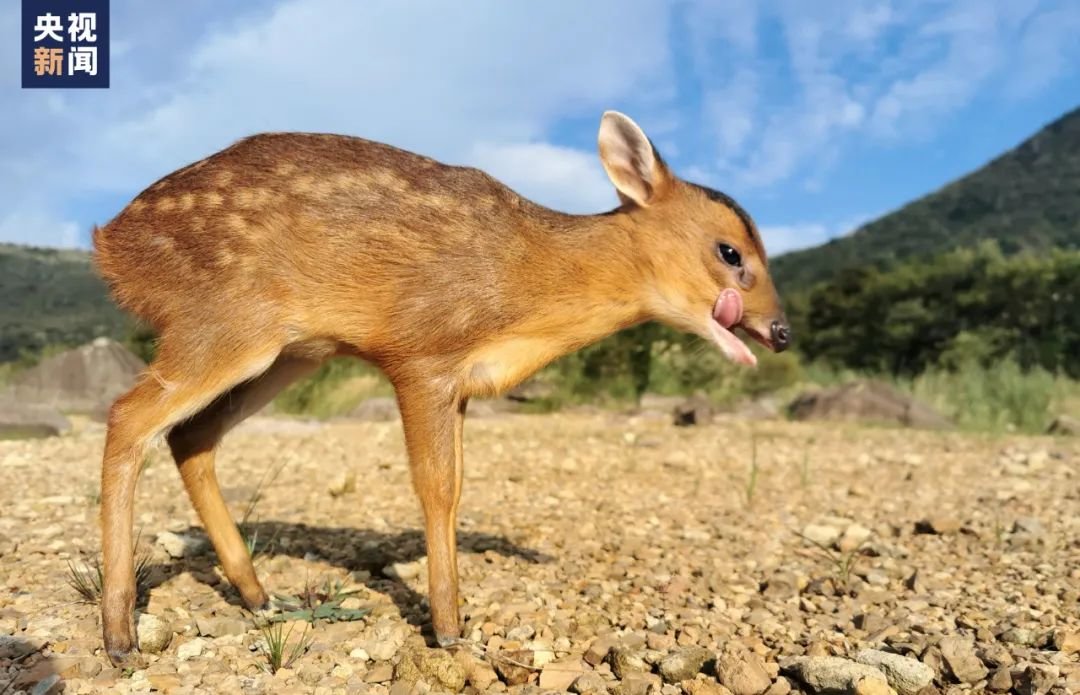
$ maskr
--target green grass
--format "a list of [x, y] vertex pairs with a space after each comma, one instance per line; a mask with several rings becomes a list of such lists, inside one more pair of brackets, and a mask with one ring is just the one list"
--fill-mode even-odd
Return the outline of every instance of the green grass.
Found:
[[330, 622], [346, 622], [360, 620], [370, 613], [370, 608], [347, 609], [341, 605], [345, 600], [357, 594], [357, 590], [347, 590], [343, 582], [336, 580], [332, 581], [327, 579], [320, 585], [308, 583], [303, 592], [295, 596], [275, 595], [275, 601], [283, 612], [268, 619], [273, 623], [301, 620], [313, 623], [319, 620]]
[[972, 362], [963, 363], [955, 370], [933, 368], [904, 384], [915, 397], [931, 405], [944, 415], [953, 419], [960, 428], [972, 431], [1042, 433], [1057, 414], [1080, 411], [1080, 382], [1036, 368], [1024, 372], [1014, 361], [1007, 360], [990, 366], [982, 366]]
[[282, 413], [323, 418], [345, 415], [362, 401], [368, 398], [393, 395], [392, 387], [383, 375], [373, 366], [355, 358], [337, 358], [327, 362], [315, 374], [287, 388], [274, 401], [275, 408]]
[[283, 668], [289, 668], [308, 651], [314, 639], [310, 636], [310, 626], [305, 625], [304, 631], [299, 638], [289, 643], [294, 628], [290, 626], [287, 631], [282, 623], [269, 623], [259, 627], [264, 640], [260, 647], [267, 661], [267, 668], [272, 675]]
[[806, 536], [798, 531], [793, 531], [794, 534], [814, 547], [822, 558], [831, 566], [834, 582], [837, 589], [845, 593], [850, 591], [852, 575], [862, 556], [863, 544], [846, 552], [838, 552], [827, 546]]
[[[76, 562], [69, 560], [67, 564], [69, 570], [65, 580], [85, 603], [96, 604], [100, 602], [103, 583], [103, 568], [99, 557], [95, 557], [91, 562], [80, 561]], [[151, 573], [151, 555], [149, 551], [143, 551], [135, 556], [135, 570], [136, 592], [138, 596], [144, 596], [148, 590]]]
[[276, 534], [270, 538], [260, 540], [258, 530], [254, 525], [255, 511], [262, 500], [265, 487], [273, 482], [280, 474], [284, 466], [284, 463], [265, 472], [249, 498], [241, 519], [237, 526], [242, 539], [250, 557], [254, 559], [272, 550], [276, 544], [277, 539]]

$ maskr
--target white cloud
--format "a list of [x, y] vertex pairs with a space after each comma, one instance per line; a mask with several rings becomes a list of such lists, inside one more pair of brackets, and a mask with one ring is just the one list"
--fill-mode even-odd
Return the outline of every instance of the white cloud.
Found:
[[615, 190], [605, 174], [596, 154], [583, 152], [575, 149], [538, 142], [534, 143], [504, 144], [478, 143], [468, 158], [470, 163], [483, 169], [518, 191], [530, 191], [530, 197], [547, 206], [574, 213], [594, 213], [615, 207], [618, 203]]
[[806, 222], [783, 225], [765, 225], [759, 230], [770, 258], [791, 251], [817, 246], [839, 236], [849, 234], [872, 218], [861, 214], [836, 224], [827, 224], [819, 222]]
[[[172, 18], [186, 29], [184, 50], [166, 36], [172, 50], [163, 55], [144, 37], [162, 33], [145, 27], [153, 13], [129, 5], [114, 24], [114, 38], [124, 49], [114, 62], [112, 89], [99, 93], [74, 93], [58, 108], [47, 109], [43, 95], [20, 92], [14, 108], [0, 114], [0, 132], [17, 133], [0, 164], [0, 209], [41, 216], [39, 189], [61, 199], [134, 193], [162, 175], [250, 133], [268, 130], [310, 130], [350, 133], [412, 149], [451, 162], [465, 163], [479, 151], [501, 163], [502, 173], [527, 195], [584, 208], [601, 200], [595, 176], [572, 151], [543, 146], [555, 124], [565, 118], [596, 118], [606, 108], [666, 110], [671, 98], [666, 6], [646, 1], [603, 0], [583, 5], [558, 2], [523, 4], [490, 0], [464, 5], [434, 1], [403, 4], [386, 0], [286, 0], [257, 10], [228, 8], [230, 15], [207, 11], [207, 1], [198, 0], [204, 24], [193, 27], [187, 13]], [[514, 172], [510, 165], [525, 167], [522, 151], [546, 157], [545, 162]], [[567, 179], [535, 177], [542, 166], [555, 171], [563, 165]], [[0, 11], [0, 27], [12, 23], [13, 13]], [[205, 17], [223, 17], [212, 26]]]
[[0, 217], [0, 241], [39, 247], [74, 248], [81, 245], [81, 235], [82, 225], [74, 221], [51, 215], [47, 211], [34, 210], [30, 211], [17, 211]]

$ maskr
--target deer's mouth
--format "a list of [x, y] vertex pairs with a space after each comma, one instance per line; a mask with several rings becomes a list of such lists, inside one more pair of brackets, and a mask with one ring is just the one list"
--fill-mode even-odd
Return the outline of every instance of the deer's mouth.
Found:
[[722, 291], [714, 306], [709, 322], [710, 336], [727, 358], [737, 363], [753, 367], [757, 362], [756, 356], [752, 353], [747, 345], [734, 334], [731, 329], [738, 325], [743, 316], [743, 305], [741, 296], [736, 290], [728, 288]]

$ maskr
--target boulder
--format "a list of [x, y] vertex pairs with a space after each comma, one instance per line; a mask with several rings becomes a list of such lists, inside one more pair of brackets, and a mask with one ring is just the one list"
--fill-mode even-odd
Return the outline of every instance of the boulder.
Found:
[[1080, 419], [1075, 418], [1067, 415], [1060, 415], [1054, 419], [1047, 430], [1047, 434], [1055, 435], [1076, 436], [1080, 436]]
[[6, 399], [0, 399], [0, 440], [7, 439], [36, 438], [55, 436], [71, 430], [71, 424], [66, 417], [53, 407], [46, 405], [22, 402]]
[[805, 393], [794, 400], [788, 407], [789, 415], [796, 420], [822, 420], [867, 421], [894, 424], [910, 427], [930, 429], [947, 429], [953, 427], [951, 422], [928, 406], [880, 381], [860, 380], [836, 387]]
[[103, 417], [116, 398], [129, 390], [146, 367], [145, 363], [119, 343], [107, 338], [99, 338], [90, 343], [46, 358], [33, 367], [13, 376], [6, 391], [0, 397], [15, 400], [22, 403], [47, 405], [64, 412], [83, 413]]

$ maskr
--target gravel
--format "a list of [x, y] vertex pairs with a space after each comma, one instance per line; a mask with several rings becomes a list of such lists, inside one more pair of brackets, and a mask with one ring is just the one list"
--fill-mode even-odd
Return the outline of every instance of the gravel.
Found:
[[[657, 416], [598, 413], [492, 416], [466, 424], [466, 467], [459, 533], [464, 640], [452, 649], [434, 649], [429, 637], [422, 518], [411, 487], [398, 423], [357, 421], [307, 425], [264, 417], [242, 427], [221, 448], [218, 467], [224, 496], [238, 519], [258, 491], [261, 496], [247, 527], [268, 550], [257, 557], [257, 569], [269, 593], [294, 596], [329, 581], [355, 592], [344, 606], [373, 609], [363, 620], [318, 623], [307, 632], [311, 646], [286, 668], [270, 674], [262, 634], [221, 572], [165, 449], [154, 451], [140, 483], [134, 516], [143, 551], [151, 554], [149, 590], [139, 604], [138, 629], [144, 667], [127, 672], [111, 667], [101, 649], [97, 606], [81, 603], [66, 582], [68, 563], [92, 563], [99, 549], [97, 486], [104, 435], [101, 425], [75, 420], [73, 433], [56, 438], [0, 442], [0, 689], [25, 693], [57, 676], [67, 693], [128, 692], [222, 693], [394, 693], [456, 691], [750, 695], [827, 692], [822, 669], [863, 676], [837, 679], [838, 692], [961, 693], [986, 691], [1059, 695], [1080, 691], [1080, 441], [1072, 437], [991, 436], [714, 417], [706, 426], [674, 427], [666, 411]], [[757, 441], [757, 472], [751, 473], [751, 434]], [[289, 623], [297, 637], [307, 624]]]

